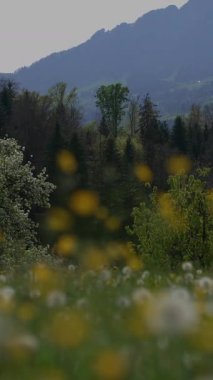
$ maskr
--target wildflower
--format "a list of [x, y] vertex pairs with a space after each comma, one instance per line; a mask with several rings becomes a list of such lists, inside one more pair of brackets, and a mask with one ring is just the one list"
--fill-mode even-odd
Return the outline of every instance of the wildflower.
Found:
[[51, 308], [53, 307], [57, 307], [64, 306], [66, 303], [67, 299], [65, 293], [61, 292], [63, 291], [56, 290], [51, 292], [47, 295], [47, 296], [46, 300], [47, 306]]
[[193, 264], [190, 262], [183, 262], [182, 264], [182, 268], [184, 272], [191, 272], [193, 269]]
[[198, 288], [206, 293], [211, 294], [213, 293], [213, 279], [212, 279], [208, 277], [202, 277], [196, 281], [196, 284]]
[[105, 351], [100, 353], [96, 359], [96, 361], [94, 364], [94, 369], [99, 378], [105, 380], [121, 380], [125, 378], [128, 372], [128, 362], [126, 356], [125, 357], [122, 353], [112, 350], [107, 350]]
[[153, 174], [151, 170], [148, 165], [142, 164], [137, 164], [134, 169], [135, 175], [140, 182], [149, 183], [151, 183], [153, 180]]
[[0, 277], [0, 282], [2, 283], [6, 283], [7, 281], [7, 277], [5, 275], [1, 274]]
[[187, 284], [192, 284], [194, 280], [194, 275], [190, 272], [189, 272], [185, 274], [184, 279]]
[[104, 270], [102, 270], [99, 277], [101, 281], [106, 282], [110, 280], [111, 278], [111, 274], [110, 270], [106, 269]]
[[7, 341], [5, 345], [5, 347], [14, 357], [21, 358], [32, 354], [37, 351], [39, 347], [39, 343], [37, 338], [34, 336], [30, 334], [24, 333], [26, 334], [15, 336]]
[[140, 288], [135, 289], [132, 295], [133, 302], [138, 303], [143, 303], [151, 299], [152, 297], [152, 296], [149, 290], [146, 289], [142, 287]]
[[151, 302], [147, 311], [147, 322], [148, 326], [153, 333], [165, 334], [173, 334], [186, 333], [190, 332], [197, 326], [199, 318], [198, 317], [198, 313], [192, 300], [179, 297], [177, 297], [177, 292], [175, 295], [173, 292], [169, 292], [158, 295], [153, 302]]
[[131, 304], [131, 300], [128, 297], [122, 296], [118, 298], [117, 301], [117, 306], [121, 307], [122, 308], [129, 308]]
[[75, 272], [76, 268], [76, 266], [72, 264], [71, 263], [68, 267], [68, 270], [71, 272]]
[[14, 297], [15, 293], [15, 290], [11, 287], [7, 286], [9, 287], [4, 287], [0, 288], [0, 299], [2, 299], [2, 300], [7, 302], [11, 301]]
[[122, 272], [123, 276], [127, 279], [131, 277], [132, 273], [132, 269], [128, 266], [125, 266], [122, 270]]

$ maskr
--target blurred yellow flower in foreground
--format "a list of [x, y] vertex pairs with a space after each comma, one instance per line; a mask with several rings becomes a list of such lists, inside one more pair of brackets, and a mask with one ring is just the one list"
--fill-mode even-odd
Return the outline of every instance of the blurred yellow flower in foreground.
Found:
[[32, 271], [33, 275], [33, 281], [40, 293], [45, 295], [48, 292], [52, 289], [54, 289], [58, 287], [59, 283], [59, 279], [56, 272], [54, 271], [50, 268], [45, 265], [41, 264], [36, 264], [38, 265], [35, 265]]
[[172, 228], [180, 230], [184, 230], [185, 226], [185, 222], [184, 215], [180, 211], [176, 209], [175, 205], [169, 193], [163, 193], [159, 195], [158, 201], [158, 205], [161, 216], [169, 223]]
[[86, 269], [91, 270], [99, 270], [103, 269], [103, 267], [107, 266], [108, 262], [108, 259], [105, 253], [106, 252], [103, 252], [97, 248], [93, 248], [93, 249], [88, 250], [85, 254], [83, 258], [83, 265]]
[[213, 318], [211, 315], [210, 317], [204, 318], [195, 334], [193, 334], [190, 340], [194, 347], [205, 352], [212, 353], [213, 353]]
[[60, 237], [56, 245], [56, 252], [58, 255], [67, 257], [71, 256], [74, 252], [75, 248], [76, 248], [77, 240], [74, 236], [70, 235], [64, 235]]
[[88, 323], [84, 317], [81, 312], [77, 311], [69, 310], [71, 311], [66, 311], [55, 314], [52, 321], [48, 327], [48, 337], [50, 341], [61, 347], [68, 348], [74, 348], [79, 346], [87, 339], [89, 331], [89, 327]]
[[176, 156], [172, 156], [168, 161], [166, 166], [167, 168], [168, 173], [174, 175], [181, 175], [189, 173], [192, 167], [192, 163], [190, 159], [187, 157], [183, 155], [174, 155]]
[[57, 156], [57, 165], [61, 171], [67, 174], [71, 174], [75, 173], [78, 167], [78, 165], [76, 159], [73, 154], [66, 150], [61, 150]]
[[128, 373], [128, 365], [127, 358], [119, 352], [112, 350], [107, 350], [99, 354], [94, 365], [94, 369], [99, 378], [105, 380], [120, 380], [125, 379]]
[[151, 183], [153, 180], [153, 174], [151, 170], [148, 165], [143, 164], [139, 164], [135, 166], [134, 171], [135, 175], [139, 181], [147, 183]]
[[90, 216], [95, 214], [96, 213], [99, 206], [99, 198], [98, 194], [94, 191], [86, 190], [77, 190], [71, 197], [70, 202], [70, 206], [73, 211], [77, 214], [81, 216]]
[[71, 224], [71, 218], [68, 212], [65, 210], [61, 208], [51, 208], [49, 212], [47, 218], [47, 224], [48, 228], [54, 231], [61, 231], [65, 230], [69, 228]]
[[114, 216], [112, 216], [106, 219], [108, 220], [105, 221], [105, 225], [108, 230], [114, 232], [112, 231], [116, 231], [120, 229], [121, 225], [121, 220], [118, 218]]

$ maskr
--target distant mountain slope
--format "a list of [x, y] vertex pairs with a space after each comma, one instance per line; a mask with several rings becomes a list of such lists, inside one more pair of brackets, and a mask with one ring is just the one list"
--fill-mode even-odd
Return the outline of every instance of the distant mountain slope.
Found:
[[149, 91], [164, 113], [184, 112], [191, 103], [195, 101], [206, 102], [213, 97], [213, 0], [190, 0], [180, 9], [174, 6], [170, 6], [164, 9], [152, 11], [140, 18], [133, 24], [122, 24], [110, 31], [100, 30], [89, 40], [79, 46], [63, 52], [53, 54], [35, 63], [30, 67], [21, 69], [13, 75], [14, 79], [24, 87], [33, 90], [44, 92], [58, 81], [66, 81], [70, 87], [78, 87], [84, 104], [89, 106], [89, 100], [94, 93], [96, 87], [102, 83], [121, 81], [126, 82], [133, 92], [143, 94]]

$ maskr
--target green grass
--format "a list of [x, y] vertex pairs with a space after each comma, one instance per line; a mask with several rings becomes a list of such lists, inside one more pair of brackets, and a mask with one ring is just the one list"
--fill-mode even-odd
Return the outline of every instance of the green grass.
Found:
[[124, 379], [141, 380], [160, 380], [209, 379], [213, 377], [212, 358], [213, 343], [212, 334], [213, 321], [212, 308], [213, 283], [211, 278], [194, 270], [177, 274], [166, 274], [150, 273], [143, 270], [134, 271], [127, 267], [123, 269], [111, 269], [83, 270], [73, 267], [61, 267], [57, 269], [41, 265], [37, 265], [27, 272], [10, 274], [1, 277], [0, 292], [0, 379], [5, 380], [19, 379], [24, 380], [62, 380], [66, 379], [85, 380], [120, 380]]

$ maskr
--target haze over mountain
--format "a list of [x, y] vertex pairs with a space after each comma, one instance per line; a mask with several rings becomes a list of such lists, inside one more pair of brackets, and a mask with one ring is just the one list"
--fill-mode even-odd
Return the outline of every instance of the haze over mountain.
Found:
[[172, 5], [164, 9], [152, 11], [140, 18], [133, 24], [122, 23], [111, 31], [100, 30], [89, 40], [75, 48], [59, 53], [55, 53], [35, 63], [27, 68], [22, 68], [10, 76], [22, 87], [40, 92], [44, 92], [58, 81], [66, 81], [70, 88], [77, 87], [83, 102], [90, 114], [94, 106], [94, 97], [95, 90], [100, 84], [121, 81], [127, 84], [132, 92], [143, 95], [148, 91], [155, 101], [159, 104], [162, 114], [173, 114], [179, 112], [185, 112], [193, 102], [204, 103], [213, 100], [213, 0], [190, 0], [180, 9]]

